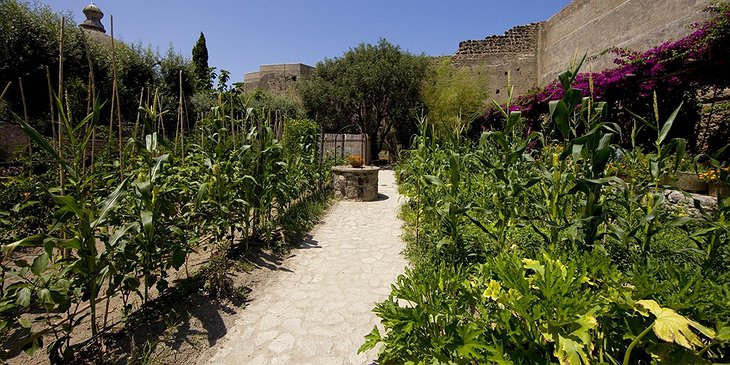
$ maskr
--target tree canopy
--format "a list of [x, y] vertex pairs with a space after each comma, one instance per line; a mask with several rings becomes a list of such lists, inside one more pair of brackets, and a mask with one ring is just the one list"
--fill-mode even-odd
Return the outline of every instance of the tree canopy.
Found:
[[428, 63], [427, 57], [414, 55], [381, 38], [377, 45], [363, 44], [349, 50], [340, 58], [328, 59], [318, 63], [314, 71], [298, 85], [298, 90], [308, 116], [321, 123], [325, 131], [336, 132], [342, 129], [349, 131], [356, 131], [360, 129], [369, 136], [371, 143], [371, 154], [374, 159], [387, 142], [389, 151], [395, 152], [396, 144], [407, 145], [411, 137], [417, 130], [416, 116], [423, 106], [420, 94], [421, 84], [426, 74]]
[[64, 85], [71, 114], [75, 116], [87, 115], [90, 94], [97, 95], [101, 102], [106, 102], [101, 110], [102, 120], [108, 120], [111, 107], [113, 68], [115, 63], [122, 119], [127, 122], [135, 120], [141, 91], [151, 94], [157, 89], [164, 108], [175, 110], [179, 97], [179, 72], [183, 70], [183, 92], [188, 98], [194, 91], [189, 79], [190, 61], [170, 49], [165, 56], [156, 51], [140, 45], [116, 42], [113, 54], [111, 47], [111, 38], [107, 36], [92, 36], [72, 22], [73, 16], [67, 13], [55, 13], [46, 5], [18, 0], [0, 0], [0, 47], [5, 52], [0, 52], [0, 93], [8, 85], [8, 90], [0, 104], [0, 121], [13, 121], [12, 112], [18, 113], [22, 108], [22, 98], [19, 85], [22, 78], [29, 119], [32, 125], [46, 133], [50, 132], [49, 76], [53, 91], [57, 91], [59, 39], [61, 20], [65, 16], [63, 53], [64, 69]]
[[427, 76], [423, 83], [422, 96], [428, 112], [429, 122], [436, 127], [435, 132], [444, 137], [450, 135], [462, 133], [474, 120], [481, 117], [489, 95], [487, 88], [487, 74], [479, 67], [455, 67], [451, 62], [451, 58], [442, 58], [435, 61], [430, 68]]

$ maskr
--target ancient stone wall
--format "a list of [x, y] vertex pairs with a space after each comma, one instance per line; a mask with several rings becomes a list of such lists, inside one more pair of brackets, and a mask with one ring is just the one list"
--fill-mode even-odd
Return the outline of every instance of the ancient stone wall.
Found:
[[[708, 18], [709, 14], [701, 10], [711, 4], [710, 0], [574, 0], [570, 4], [545, 22], [540, 23], [539, 56], [538, 64], [539, 84], [543, 85], [556, 78], [557, 74], [564, 70], [575, 56], [587, 53], [589, 57], [595, 57], [610, 47], [622, 47], [642, 51], [647, 50], [666, 41], [683, 37], [691, 32], [690, 25]], [[614, 55], [608, 54], [590, 60], [594, 72], [613, 67]]]
[[691, 32], [690, 24], [707, 19], [710, 15], [703, 11], [713, 0], [574, 0], [547, 21], [514, 27], [502, 35], [489, 36], [481, 40], [469, 40], [461, 42], [457, 51], [452, 58], [456, 65], [471, 67], [481, 67], [488, 72], [491, 94], [499, 103], [506, 99], [507, 72], [511, 70], [512, 82], [515, 87], [515, 95], [521, 95], [534, 86], [542, 86], [556, 78], [576, 56], [580, 57], [585, 53], [591, 58], [589, 67], [596, 72], [613, 66], [614, 55], [601, 53], [612, 47], [622, 47], [643, 51], [669, 40], [681, 38]]
[[511, 81], [515, 88], [515, 95], [519, 95], [524, 93], [537, 83], [537, 57], [539, 24], [535, 23], [527, 25], [518, 26], [509, 30], [503, 35], [489, 36], [482, 40], [469, 40], [461, 42], [458, 50], [452, 59], [456, 65], [468, 67], [479, 68], [487, 73], [491, 97], [500, 102], [506, 100], [507, 92], [507, 76], [510, 71]]
[[261, 65], [259, 71], [248, 73], [244, 75], [244, 90], [249, 91], [257, 89], [265, 90], [277, 94], [286, 94], [291, 86], [301, 77], [309, 74], [313, 67], [299, 63], [300, 64], [285, 64]]

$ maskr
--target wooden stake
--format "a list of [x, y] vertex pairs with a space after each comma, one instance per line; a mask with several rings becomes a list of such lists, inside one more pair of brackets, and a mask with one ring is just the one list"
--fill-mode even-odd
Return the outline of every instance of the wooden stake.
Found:
[[57, 138], [56, 134], [55, 115], [52, 82], [51, 84], [50, 69], [46, 64], [46, 72], [48, 87], [49, 98], [50, 114], [50, 120], [52, 128], [52, 141], [51, 145], [55, 148]]
[[[93, 63], [87, 37], [85, 32], [81, 32], [89, 70], [87, 92], [87, 114], [91, 113], [93, 108], [95, 107], [96, 100], [94, 70]], [[96, 125], [95, 124], [92, 129], [90, 159], [90, 172], [92, 175], [94, 171], [95, 151], [96, 129]], [[86, 148], [84, 151], [83, 166], [83, 170], [86, 171], [87, 160], [86, 155]], [[93, 190], [93, 178], [90, 185]]]
[[[59, 53], [59, 64], [58, 87], [58, 97], [60, 101], [58, 121], [59, 124], [58, 129], [58, 153], [60, 158], [64, 159], [63, 142], [63, 132], [60, 124], [62, 120], [62, 109], [64, 98], [63, 71], [63, 60], [65, 17], [62, 17], [60, 30]], [[59, 175], [61, 195], [65, 195], [65, 172], [62, 165], [59, 162], [59, 169], [60, 171]]]
[[[19, 87], [21, 95], [22, 102], [24, 115], [24, 119], [25, 123], [28, 123], [28, 116], [26, 100], [23, 87], [22, 78], [18, 78], [19, 83]], [[29, 140], [28, 146], [29, 152], [32, 156], [32, 142]], [[0, 96], [0, 99], [2, 99], [2, 96]]]
[[0, 95], [0, 100], [2, 100], [12, 84], [12, 82], [8, 82]]
[[[138, 134], [140, 119], [140, 111], [142, 106], [144, 95], [144, 91], [145, 91], [144, 87], [142, 87], [139, 100], [137, 111], [135, 124], [133, 132], [133, 137], [132, 137], [136, 142], [138, 139]], [[136, 150], [137, 149], [133, 147], [133, 154]]]
[[[183, 121], [183, 88], [182, 84], [183, 80], [183, 73], [182, 68], [179, 72], [179, 94], [178, 117], [178, 121], [176, 127], [176, 136], [175, 134], [176, 150], [177, 148], [178, 138], [180, 138], [180, 144], [182, 141], [182, 137], [181, 133]], [[182, 147], [181, 149], [181, 155], [182, 153]]]

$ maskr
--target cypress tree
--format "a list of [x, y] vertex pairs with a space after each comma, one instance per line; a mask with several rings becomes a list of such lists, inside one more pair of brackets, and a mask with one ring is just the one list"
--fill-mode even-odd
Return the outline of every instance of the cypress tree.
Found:
[[205, 36], [201, 31], [200, 36], [192, 50], [192, 62], [195, 79], [199, 89], [203, 90], [208, 90], [212, 89], [211, 76], [210, 70], [208, 64], [208, 53]]

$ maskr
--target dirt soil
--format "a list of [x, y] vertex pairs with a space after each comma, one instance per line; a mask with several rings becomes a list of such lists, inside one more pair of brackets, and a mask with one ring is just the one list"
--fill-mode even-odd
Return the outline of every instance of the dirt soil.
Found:
[[[73, 337], [85, 342], [72, 341], [75, 354], [72, 364], [177, 364], [194, 363], [202, 352], [212, 347], [224, 336], [246, 306], [248, 294], [265, 289], [273, 271], [280, 270], [285, 259], [292, 255], [273, 252], [262, 247], [252, 247], [251, 252], [245, 258], [230, 262], [234, 265], [228, 271], [229, 287], [233, 289], [221, 294], [216, 298], [207, 294], [205, 288], [205, 275], [193, 275], [189, 278], [183, 268], [171, 276], [172, 288], [161, 297], [157, 297], [157, 293], [150, 293], [153, 298], [143, 310], [136, 310], [127, 321], [126, 326], [121, 325], [122, 302], [117, 296], [110, 302], [109, 329], [97, 339], [89, 341], [91, 334], [88, 321], [74, 330]], [[21, 353], [9, 360], [8, 365], [50, 364], [46, 351], [40, 350], [32, 356]], [[188, 269], [190, 273], [197, 272], [207, 262], [210, 255], [204, 253], [189, 261]], [[45, 341], [53, 340], [51, 335]]]

